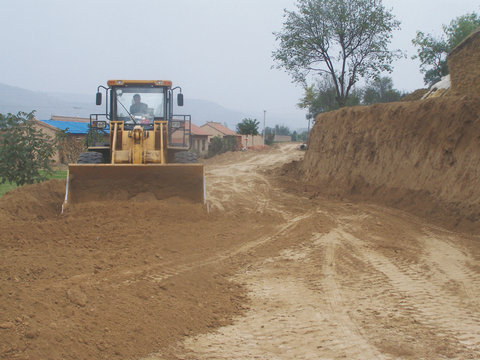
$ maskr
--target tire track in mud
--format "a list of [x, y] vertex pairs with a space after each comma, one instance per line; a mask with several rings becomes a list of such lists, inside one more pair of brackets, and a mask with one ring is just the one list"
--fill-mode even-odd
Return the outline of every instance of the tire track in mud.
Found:
[[264, 175], [260, 174], [258, 170], [263, 166], [270, 167], [277, 163], [283, 163], [284, 159], [281, 156], [279, 161], [278, 152], [286, 157], [294, 158], [299, 156], [293, 150], [296, 146], [288, 145], [275, 150], [266, 156], [262, 153], [251, 157], [247, 157], [243, 162], [218, 165], [207, 171], [207, 186], [208, 200], [210, 207], [222, 211], [242, 206], [250, 210], [264, 212], [270, 212], [280, 215], [284, 220], [269, 234], [244, 243], [240, 247], [227, 249], [221, 252], [215, 253], [208, 257], [179, 264], [172, 261], [165, 261], [160, 264], [139, 266], [126, 270], [97, 275], [92, 273], [77, 275], [70, 279], [66, 279], [51, 285], [56, 288], [63, 288], [68, 287], [80, 280], [84, 283], [98, 285], [104, 283], [116, 284], [115, 287], [128, 286], [135, 282], [146, 280], [160, 283], [170, 278], [195, 269], [231, 259], [238, 255], [245, 254], [260, 246], [264, 245], [287, 232], [298, 223], [307, 219], [314, 213], [305, 211], [299, 215], [298, 212], [294, 214], [290, 209], [271, 205], [271, 199], [279, 196], [274, 194], [278, 192]]
[[[479, 263], [455, 246], [455, 240], [445, 241], [423, 231], [430, 226], [406, 214], [398, 221], [395, 210], [325, 201], [320, 201], [318, 205], [302, 209], [302, 200], [272, 187], [267, 178], [258, 173], [258, 163], [238, 162], [236, 170], [228, 166], [217, 167], [210, 173], [212, 181], [213, 208], [228, 210], [236, 203], [258, 210], [280, 214], [287, 225], [277, 227], [276, 232], [240, 246], [229, 253], [232, 257], [250, 253], [254, 256], [259, 246], [277, 243], [280, 253], [269, 258], [255, 258], [232, 280], [244, 284], [249, 292], [249, 308], [243, 316], [235, 318], [233, 324], [202, 335], [188, 338], [169, 349], [167, 358], [192, 359], [377, 359], [420, 358], [427, 359], [450, 358], [478, 358], [480, 354], [478, 304], [478, 274], [472, 264]], [[403, 241], [403, 226], [412, 239], [406, 252], [397, 257], [391, 249], [403, 246], [391, 240]], [[315, 225], [318, 216], [329, 220], [331, 227]], [[161, 352], [144, 359], [153, 360], [166, 358]], [[220, 257], [206, 261], [205, 265], [227, 259]], [[295, 235], [300, 240], [293, 242], [287, 239]], [[369, 231], [372, 226], [383, 231]], [[463, 290], [458, 294], [456, 286]]]
[[[336, 236], [343, 239], [353, 245], [358, 256], [365, 262], [369, 264], [380, 274], [386, 276], [393, 289], [388, 292], [390, 296], [395, 296], [402, 299], [398, 305], [403, 313], [445, 338], [448, 338], [450, 342], [458, 342], [466, 353], [480, 354], [480, 319], [478, 315], [478, 308], [465, 308], [465, 299], [445, 291], [441, 283], [428, 280], [432, 277], [424, 271], [419, 272], [417, 268], [412, 268], [409, 264], [400, 262], [396, 264], [384, 256], [367, 247], [365, 242], [342, 230], [336, 229]], [[454, 262], [456, 273], [453, 277], [472, 283], [470, 279], [475, 283], [479, 282], [473, 278], [470, 270], [458, 262]], [[468, 303], [477, 302], [476, 297], [468, 297]], [[430, 256], [425, 259], [427, 264], [432, 262]], [[377, 280], [377, 287], [382, 288], [381, 281]], [[450, 269], [449, 263], [440, 265]], [[436, 244], [434, 252], [440, 251]], [[433, 274], [440, 274], [437, 269]], [[452, 246], [447, 247], [452, 252]], [[442, 275], [449, 275], [441, 271]], [[428, 241], [432, 241], [429, 237]]]
[[[246, 254], [261, 246], [273, 241], [278, 237], [285, 236], [291, 229], [312, 216], [314, 212], [305, 211], [299, 215], [298, 213], [294, 214], [291, 210], [270, 206], [271, 199], [275, 197], [275, 191], [266, 177], [257, 172], [261, 165], [272, 166], [272, 159], [278, 160], [278, 150], [269, 156], [259, 155], [250, 157], [243, 162], [216, 166], [214, 169], [209, 169], [207, 173], [207, 190], [209, 197], [210, 208], [216, 208], [222, 211], [235, 206], [243, 206], [261, 208], [261, 212], [268, 211], [278, 214], [285, 219], [269, 234], [262, 236], [251, 241], [243, 242], [240, 246], [215, 253], [208, 257], [198, 260], [194, 260], [187, 263], [177, 264], [170, 262], [159, 265], [146, 265], [118, 273], [113, 274], [111, 278], [104, 278], [99, 282], [105, 282], [128, 285], [136, 281], [146, 280], [160, 283], [171, 278], [196, 269], [202, 267], [211, 265], [232, 259], [239, 255]], [[294, 147], [290, 145], [278, 149], [283, 154], [287, 154], [291, 157], [298, 156], [292, 151]]]
[[323, 261], [322, 274], [324, 277], [322, 289], [323, 291], [323, 296], [330, 308], [332, 316], [332, 323], [339, 327], [339, 333], [334, 336], [334, 340], [331, 340], [329, 346], [335, 356], [341, 354], [348, 358], [355, 359], [359, 358], [384, 359], [385, 357], [378, 352], [361, 334], [360, 331], [356, 325], [345, 311], [347, 309], [351, 307], [345, 303], [343, 295], [345, 291], [336, 280], [338, 276], [336, 266], [336, 252], [338, 238], [334, 232], [329, 232], [328, 234], [319, 236], [314, 236], [313, 243], [314, 247], [323, 246], [325, 254]]
[[425, 262], [434, 270], [429, 275], [432, 281], [439, 287], [446, 288], [453, 294], [457, 295], [467, 307], [474, 307], [480, 310], [480, 278], [470, 265], [476, 262], [468, 253], [460, 249], [454, 245], [455, 241], [452, 236], [438, 236], [430, 232], [426, 231], [427, 236], [419, 239], [423, 245], [426, 251]]
[[[234, 324], [220, 329], [216, 332], [186, 340], [177, 351], [182, 354], [181, 359], [325, 359], [339, 358], [360, 359], [369, 358], [386, 359], [372, 345], [368, 343], [345, 311], [346, 307], [343, 301], [343, 291], [337, 283], [335, 265], [335, 239], [317, 234], [306, 244], [281, 251], [279, 256], [265, 260], [253, 270], [237, 277], [238, 282], [247, 282], [252, 303], [250, 309], [244, 317], [238, 318]], [[321, 252], [322, 256], [320, 260], [312, 256], [312, 252]], [[151, 357], [150, 360], [157, 359], [162, 357]], [[311, 287], [312, 281], [317, 286]]]
[[[220, 329], [216, 332], [186, 340], [177, 351], [185, 359], [327, 359], [338, 358], [361, 359], [371, 358], [380, 359], [415, 358], [436, 359], [440, 357], [453, 358], [475, 358], [480, 352], [478, 311], [471, 312], [464, 307], [461, 300], [453, 294], [448, 293], [419, 267], [413, 267], [408, 263], [389, 258], [371, 248], [371, 241], [357, 238], [340, 226], [325, 234], [315, 233], [301, 245], [283, 250], [279, 256], [265, 260], [253, 270], [238, 276], [238, 281], [247, 283], [252, 303], [250, 309], [244, 317], [237, 319], [233, 325]], [[477, 282], [475, 275], [458, 257], [451, 263], [441, 263], [446, 269], [428, 268], [440, 277], [453, 266], [455, 272], [452, 277], [458, 280], [466, 279], [468, 286]], [[441, 245], [436, 251], [452, 253], [456, 248], [449, 245], [444, 249]], [[434, 253], [425, 262], [438, 261], [438, 254]], [[475, 302], [476, 291], [469, 299]], [[359, 277], [352, 276], [356, 267]], [[351, 266], [345, 274], [345, 266]]]
[[109, 275], [104, 273], [97, 275], [92, 273], [77, 275], [45, 287], [65, 288], [80, 281], [83, 283], [97, 285], [104, 283], [109, 284], [115, 284], [115, 288], [122, 286], [128, 286], [135, 282], [146, 280], [158, 283], [161, 283], [168, 279], [199, 268], [234, 259], [238, 256], [247, 254], [257, 248], [265, 245], [273, 241], [279, 237], [285, 236], [302, 222], [309, 219], [313, 214], [311, 211], [304, 214], [296, 216], [278, 226], [270, 235], [262, 236], [253, 240], [245, 242], [238, 246], [214, 253], [210, 256], [199, 260], [194, 260], [187, 263], [177, 264], [172, 261], [155, 265], [145, 265], [118, 272], [113, 272]]
[[[282, 208], [282, 201], [275, 201], [280, 199], [279, 195], [284, 196], [283, 192], [273, 186], [269, 180], [261, 171], [275, 167], [287, 161], [292, 161], [302, 157], [303, 153], [295, 150], [297, 146], [294, 144], [289, 144], [276, 149], [247, 157], [234, 163], [218, 164], [213, 168], [207, 165], [206, 170], [207, 183], [206, 187], [207, 191], [207, 203], [210, 209], [215, 209], [223, 211], [238, 207], [242, 207], [250, 210], [263, 212], [267, 211], [282, 213], [278, 208]], [[270, 205], [274, 202], [275, 206]]]
[[[238, 281], [246, 282], [249, 289], [252, 302], [250, 310], [242, 317], [237, 319], [233, 325], [222, 328], [215, 332], [186, 340], [177, 351], [182, 354], [181, 358], [186, 359], [322, 359], [342, 358], [355, 359], [371, 358], [385, 359], [376, 349], [367, 343], [346, 313], [342, 298], [342, 292], [335, 282], [334, 248], [333, 244], [325, 244], [326, 250], [322, 261], [324, 273], [316, 268], [316, 261], [312, 263], [311, 254], [314, 249], [310, 246], [284, 250], [279, 256], [265, 260], [259, 267], [238, 277]], [[303, 278], [307, 266], [312, 279], [319, 279], [321, 290], [310, 288]], [[151, 360], [162, 358], [158, 355], [147, 358]]]

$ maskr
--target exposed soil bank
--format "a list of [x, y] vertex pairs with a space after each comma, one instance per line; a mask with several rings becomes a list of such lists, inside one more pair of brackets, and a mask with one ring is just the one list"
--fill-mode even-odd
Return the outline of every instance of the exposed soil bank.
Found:
[[480, 98], [463, 96], [438, 98], [412, 102], [405, 102], [348, 108], [319, 115], [311, 133], [308, 150], [303, 161], [296, 166], [306, 183], [322, 194], [345, 196], [361, 200], [374, 201], [408, 210], [418, 215], [429, 217], [448, 226], [471, 230], [480, 228]]

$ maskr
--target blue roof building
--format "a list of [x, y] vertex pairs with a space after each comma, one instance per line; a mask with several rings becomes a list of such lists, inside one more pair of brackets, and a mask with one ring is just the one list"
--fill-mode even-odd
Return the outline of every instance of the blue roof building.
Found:
[[[47, 120], [36, 120], [58, 129], [63, 130], [67, 130], [68, 133], [73, 134], [79, 135], [83, 134], [83, 135], [88, 133], [89, 125], [89, 120], [85, 119], [79, 120], [74, 120], [70, 118], [65, 117], [65, 120], [59, 120], [55, 118], [62, 118], [57, 116], [58, 117], [51, 117], [55, 119]], [[107, 134], [109, 130], [105, 130]], [[70, 121], [67, 119], [71, 119]]]
[[71, 133], [72, 134], [84, 134], [88, 133], [89, 123], [80, 122], [74, 121], [69, 121], [47, 120], [38, 120], [40, 121], [61, 130], [68, 130], [67, 132]]

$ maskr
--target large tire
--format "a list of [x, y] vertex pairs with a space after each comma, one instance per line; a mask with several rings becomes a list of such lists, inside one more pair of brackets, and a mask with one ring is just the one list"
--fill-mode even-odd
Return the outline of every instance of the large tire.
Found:
[[99, 152], [95, 152], [91, 151], [93, 152], [89, 152], [81, 153], [78, 158], [77, 163], [78, 164], [100, 164], [105, 162], [104, 159], [103, 154]]
[[198, 163], [198, 161], [197, 154], [193, 153], [194, 152], [183, 151], [182, 152], [178, 152], [174, 154], [174, 162], [177, 163], [185, 163], [183, 164], [190, 163]]

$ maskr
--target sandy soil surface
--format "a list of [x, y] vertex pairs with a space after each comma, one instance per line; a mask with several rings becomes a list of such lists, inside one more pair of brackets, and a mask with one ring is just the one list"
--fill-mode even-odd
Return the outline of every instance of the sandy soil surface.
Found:
[[131, 202], [122, 201], [80, 204], [61, 216], [57, 215], [62, 199], [62, 182], [50, 182], [13, 191], [0, 200], [0, 358], [11, 359], [377, 359], [480, 359], [480, 239], [478, 235], [451, 231], [405, 212], [369, 203], [324, 198], [274, 169], [305, 156], [291, 144], [264, 151], [251, 151], [225, 154], [206, 161], [207, 187], [209, 213], [197, 205], [175, 198], [152, 202], [144, 198]]

